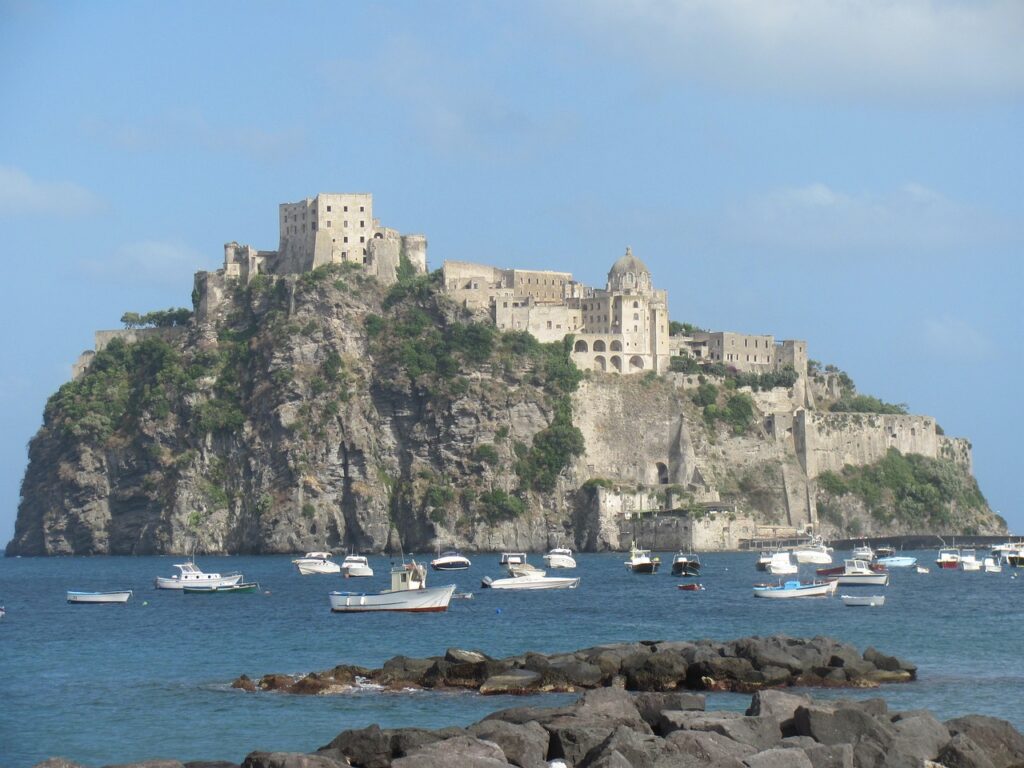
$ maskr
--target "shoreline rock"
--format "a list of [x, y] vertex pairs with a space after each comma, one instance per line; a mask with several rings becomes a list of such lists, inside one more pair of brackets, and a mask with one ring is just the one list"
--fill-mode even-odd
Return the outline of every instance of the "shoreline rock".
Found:
[[300, 695], [327, 695], [344, 692], [365, 681], [393, 690], [414, 689], [465, 689], [478, 691], [482, 695], [572, 692], [617, 686], [631, 691], [666, 692], [677, 690], [747, 692], [796, 686], [873, 688], [883, 684], [915, 681], [917, 666], [869, 646], [862, 654], [850, 644], [822, 636], [806, 639], [775, 635], [766, 637], [753, 636], [732, 641], [648, 641], [600, 645], [565, 654], [524, 653], [497, 660], [480, 651], [451, 648], [443, 655], [424, 658], [394, 656], [377, 669], [342, 664], [328, 670], [298, 676], [271, 673], [254, 680], [243, 674], [230, 685], [248, 692], [271, 691]]

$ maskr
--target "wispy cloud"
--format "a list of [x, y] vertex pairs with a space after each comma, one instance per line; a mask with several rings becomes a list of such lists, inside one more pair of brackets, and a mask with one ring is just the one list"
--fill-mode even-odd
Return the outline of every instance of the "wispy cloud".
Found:
[[732, 241], [799, 252], [825, 253], [839, 251], [877, 252], [887, 256], [897, 252], [923, 252], [936, 253], [968, 247], [1024, 242], [1024, 231], [1019, 224], [950, 198], [922, 184], [909, 182], [894, 190], [879, 194], [845, 192], [820, 182], [775, 189], [731, 207], [723, 216], [721, 237]]
[[96, 194], [84, 187], [70, 181], [44, 181], [35, 179], [23, 170], [7, 166], [0, 166], [0, 216], [45, 215], [53, 217], [75, 216], [95, 213], [103, 208], [102, 202]]
[[950, 316], [944, 316], [926, 319], [920, 333], [927, 350], [936, 355], [959, 360], [981, 361], [994, 356], [996, 346], [993, 340], [963, 319]]
[[176, 288], [187, 285], [196, 271], [209, 266], [198, 251], [182, 243], [153, 240], [146, 240], [124, 244], [107, 257], [86, 259], [79, 262], [80, 269], [89, 276], [120, 283], [145, 284]]
[[556, 12], [595, 36], [601, 46], [651, 65], [654, 75], [678, 76], [718, 86], [820, 95], [910, 99], [999, 97], [1024, 94], [1024, 4], [1017, 0], [780, 0], [629, 0], [593, 0], [582, 14], [576, 3], [562, 3]]
[[295, 127], [280, 131], [267, 130], [243, 118], [226, 125], [212, 122], [201, 112], [196, 110], [176, 110], [143, 118], [132, 122], [120, 122], [97, 118], [89, 118], [83, 122], [84, 131], [92, 137], [122, 150], [137, 152], [157, 151], [199, 147], [210, 150], [240, 152], [261, 156], [285, 156], [305, 147], [305, 133], [301, 128]]

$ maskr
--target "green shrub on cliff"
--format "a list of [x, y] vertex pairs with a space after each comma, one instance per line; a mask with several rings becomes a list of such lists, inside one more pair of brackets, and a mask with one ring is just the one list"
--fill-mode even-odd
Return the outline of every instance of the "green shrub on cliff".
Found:
[[908, 414], [908, 406], [903, 403], [894, 404], [885, 402], [873, 396], [848, 393], [844, 393], [842, 397], [830, 406], [830, 411], [835, 412], [869, 413], [884, 414]]
[[516, 452], [519, 458], [515, 465], [515, 469], [523, 484], [538, 491], [548, 492], [554, 490], [558, 476], [571, 462], [573, 458], [583, 454], [585, 450], [584, 438], [580, 430], [573, 425], [571, 407], [568, 397], [564, 397], [556, 403], [554, 416], [549, 426], [535, 434], [531, 446], [525, 450], [520, 448], [521, 444], [516, 445]]
[[951, 507], [955, 506], [958, 513], [986, 511], [987, 505], [974, 478], [954, 462], [943, 459], [935, 459], [917, 454], [904, 454], [890, 448], [885, 457], [874, 464], [858, 467], [846, 465], [840, 473], [825, 472], [818, 476], [818, 488], [834, 498], [850, 494], [860, 499], [871, 514], [882, 522], [897, 521], [940, 530], [951, 521]]

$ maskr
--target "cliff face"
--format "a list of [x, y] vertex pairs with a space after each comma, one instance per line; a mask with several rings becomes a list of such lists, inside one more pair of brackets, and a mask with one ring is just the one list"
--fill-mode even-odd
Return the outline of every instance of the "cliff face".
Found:
[[437, 544], [480, 549], [543, 549], [562, 541], [591, 549], [615, 545], [583, 485], [594, 477], [639, 486], [670, 486], [687, 502], [734, 498], [741, 507], [784, 520], [798, 507], [813, 517], [814, 483], [798, 460], [798, 437], [761, 413], [741, 435], [708, 423], [692, 400], [694, 381], [678, 377], [580, 375], [560, 344], [541, 345], [525, 334], [499, 334], [440, 296], [428, 277], [386, 290], [354, 268], [330, 267], [300, 276], [257, 278], [247, 287], [235, 287], [181, 337], [107, 344], [80, 378], [63, 386], [47, 405], [43, 426], [31, 442], [14, 537], [6, 554], [134, 554], [187, 552], [293, 552], [329, 547], [379, 551], [389, 548], [422, 551]]

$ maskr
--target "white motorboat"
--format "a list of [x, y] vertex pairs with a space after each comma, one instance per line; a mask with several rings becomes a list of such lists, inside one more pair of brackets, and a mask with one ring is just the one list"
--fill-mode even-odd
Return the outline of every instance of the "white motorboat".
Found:
[[833, 595], [836, 590], [836, 583], [832, 581], [816, 581], [805, 584], [795, 580], [791, 580], [779, 585], [758, 585], [753, 588], [754, 597], [775, 599], [825, 597]]
[[763, 551], [760, 554], [756, 562], [756, 569], [760, 571], [767, 571], [768, 566], [771, 562], [773, 556], [773, 552]]
[[432, 569], [438, 571], [446, 571], [463, 570], [468, 569], [471, 565], [471, 561], [456, 550], [449, 550], [442, 553], [430, 563]]
[[699, 557], [693, 553], [678, 552], [673, 559], [670, 573], [674, 576], [700, 576], [701, 564]]
[[565, 568], [574, 568], [578, 565], [572, 555], [572, 551], [567, 548], [556, 547], [550, 550], [543, 558], [547, 567], [552, 569]]
[[983, 569], [985, 572], [998, 573], [1002, 571], [1002, 564], [993, 557], [986, 557], [983, 562]]
[[329, 552], [308, 552], [303, 557], [292, 560], [301, 575], [328, 574], [337, 573], [341, 571], [341, 566], [332, 560], [332, 554]]
[[525, 552], [503, 552], [500, 554], [499, 565], [505, 566], [522, 563], [526, 561], [527, 555]]
[[1024, 566], [1024, 541], [1015, 542], [1009, 541], [1006, 543], [992, 547], [991, 552], [993, 558], [1000, 564], [1004, 563], [1014, 567], [1020, 567]]
[[409, 612], [441, 612], [446, 611], [455, 589], [455, 584], [431, 588], [426, 588], [426, 570], [421, 564], [414, 562], [394, 567], [391, 571], [391, 589], [376, 593], [344, 592], [336, 591], [329, 594], [331, 612], [363, 612], [386, 611]]
[[916, 565], [915, 569], [918, 574], [925, 574], [930, 573], [930, 569], [926, 566]]
[[941, 569], [958, 569], [961, 554], [959, 549], [951, 548], [945, 548], [940, 551], [935, 564]]
[[546, 575], [545, 571], [536, 567], [529, 563], [524, 562], [516, 564], [508, 564], [507, 571], [511, 577], [530, 576], [537, 576], [541, 577]]
[[831, 549], [825, 545], [822, 538], [820, 536], [812, 538], [807, 544], [796, 547], [791, 551], [798, 564], [806, 564], [827, 565], [832, 563]]
[[481, 582], [482, 587], [501, 590], [534, 590], [557, 589], [575, 589], [580, 581], [580, 577], [547, 577], [542, 570], [541, 575], [531, 574], [498, 579], [493, 579], [486, 575]]
[[180, 573], [171, 577], [157, 577], [154, 582], [156, 589], [181, 589], [185, 586], [229, 586], [239, 583], [244, 576], [240, 573], [222, 574], [216, 573], [206, 573], [202, 571], [192, 562], [173, 565]]
[[840, 598], [845, 606], [854, 607], [880, 607], [884, 605], [885, 599], [884, 595], [859, 596], [847, 595], [841, 595]]
[[638, 549], [634, 540], [631, 545], [630, 556], [628, 560], [624, 563], [627, 569], [634, 573], [643, 574], [655, 574], [660, 566], [660, 558], [656, 556], [652, 558], [649, 550]]
[[95, 592], [81, 591], [67, 591], [66, 598], [68, 603], [81, 604], [125, 604], [133, 594], [132, 590], [123, 590], [121, 591]]
[[980, 571], [982, 563], [978, 560], [975, 549], [963, 549], [960, 556], [959, 565], [961, 570], [969, 572]]
[[877, 564], [885, 566], [887, 568], [891, 568], [914, 567], [917, 563], [917, 558], [906, 556], [897, 556], [892, 556], [882, 557], [875, 560]]
[[766, 570], [773, 575], [790, 575], [798, 573], [798, 565], [793, 562], [789, 552], [777, 552], [772, 555], [772, 558]]
[[832, 577], [837, 584], [846, 586], [855, 585], [862, 585], [885, 586], [889, 581], [889, 575], [887, 571], [877, 571], [872, 569], [869, 562], [859, 559], [845, 559], [843, 572]]
[[374, 572], [369, 565], [366, 557], [358, 555], [347, 555], [343, 561], [340, 568], [344, 577], [372, 577]]
[[853, 559], [863, 560], [870, 562], [875, 558], [875, 554], [871, 547], [862, 542], [862, 545], [853, 549], [851, 555]]

